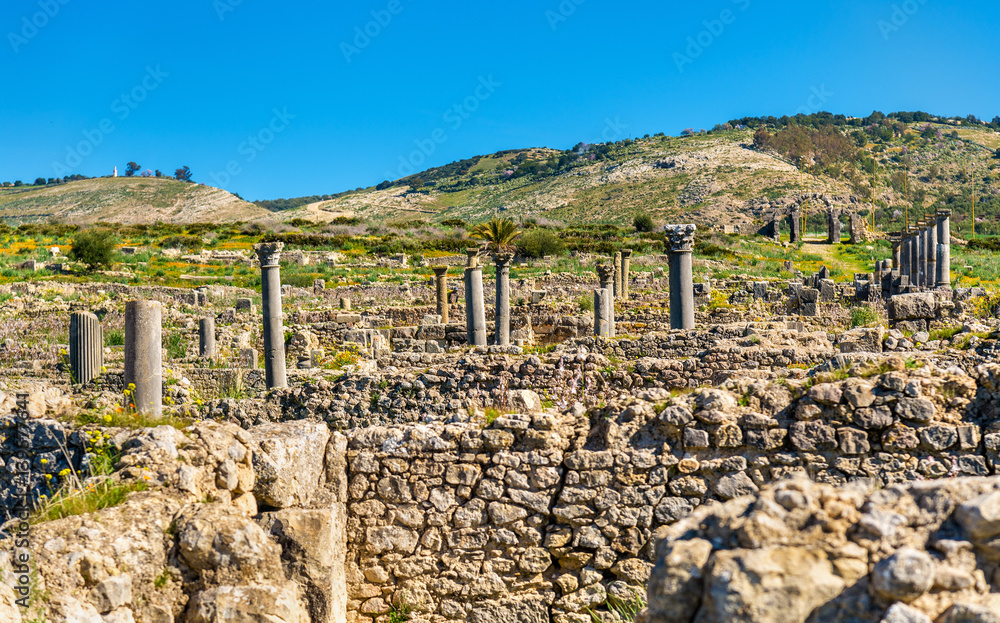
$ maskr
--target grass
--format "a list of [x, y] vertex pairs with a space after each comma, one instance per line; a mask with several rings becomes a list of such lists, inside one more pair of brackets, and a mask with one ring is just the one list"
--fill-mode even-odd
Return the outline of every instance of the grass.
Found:
[[932, 330], [930, 333], [929, 341], [949, 340], [962, 331], [962, 326], [955, 326]]
[[490, 426], [503, 414], [499, 410], [493, 407], [488, 407], [485, 411], [485, 428]]
[[107, 427], [113, 427], [134, 429], [149, 428], [166, 425], [182, 430], [191, 425], [192, 420], [165, 415], [158, 418], [132, 412], [122, 408], [109, 412], [87, 411], [80, 414], [77, 418], [77, 424], [81, 426], [96, 425]]
[[166, 336], [164, 340], [164, 345], [167, 351], [167, 354], [170, 359], [181, 359], [185, 357], [187, 353], [187, 345], [183, 334], [179, 332], [173, 332]]
[[91, 513], [121, 504], [131, 493], [146, 490], [147, 486], [145, 482], [117, 483], [109, 478], [96, 483], [87, 485], [80, 489], [66, 491], [62, 489], [49, 499], [44, 502], [41, 506], [32, 516], [30, 523], [34, 524], [61, 519], [66, 517]]
[[868, 306], [860, 306], [851, 308], [851, 327], [853, 328], [869, 326], [878, 323], [878, 315], [875, 310]]

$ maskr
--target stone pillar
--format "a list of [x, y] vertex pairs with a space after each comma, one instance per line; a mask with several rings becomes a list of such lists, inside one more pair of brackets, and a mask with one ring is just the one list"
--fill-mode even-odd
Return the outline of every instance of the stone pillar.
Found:
[[926, 218], [927, 226], [924, 243], [926, 245], [927, 261], [925, 265], [924, 272], [925, 277], [923, 286], [930, 290], [937, 286], [937, 224], [932, 216]]
[[918, 266], [918, 247], [916, 227], [912, 225], [908, 230], [909, 252], [909, 262], [908, 271], [911, 285], [915, 287], [919, 285]]
[[103, 364], [103, 329], [97, 316], [88, 312], [72, 312], [70, 320], [70, 346], [69, 351], [70, 365], [74, 383], [86, 384], [99, 375]]
[[266, 384], [268, 389], [288, 387], [287, 385], [280, 275], [280, 254], [284, 246], [284, 243], [261, 243], [254, 246], [261, 268], [263, 327], [265, 370]]
[[434, 266], [433, 269], [435, 275], [436, 291], [436, 308], [437, 314], [441, 316], [441, 322], [446, 325], [449, 321], [449, 306], [447, 284], [447, 278], [448, 266]]
[[162, 417], [162, 367], [161, 304], [155, 301], [135, 300], [126, 303], [124, 328], [125, 334], [124, 380], [126, 388], [130, 388], [130, 395], [126, 396], [126, 405], [133, 405], [137, 413], [154, 417]]
[[[614, 267], [601, 264], [597, 265], [597, 271], [600, 284], [600, 290], [603, 291], [601, 318], [606, 325], [606, 332], [598, 335], [604, 335], [608, 337], [613, 337], [616, 335], [614, 286], [613, 281], [616, 275]], [[598, 307], [595, 307], [595, 323], [597, 316], [596, 311]]]
[[936, 284], [939, 287], [950, 287], [950, 210], [938, 210], [936, 213], [936, 231], [938, 247]]
[[794, 244], [800, 241], [801, 237], [801, 210], [799, 205], [796, 204], [792, 206], [789, 218], [790, 230], [790, 242]]
[[613, 291], [613, 295], [616, 300], [620, 298], [623, 294], [622, 279], [622, 251], [617, 251], [613, 258], [614, 262]]
[[837, 244], [841, 242], [841, 229], [840, 214], [839, 210], [833, 209], [829, 209], [827, 213], [828, 223], [828, 244]]
[[206, 317], [199, 320], [199, 355], [201, 358], [214, 359], [216, 355], [215, 330], [215, 317]]
[[596, 268], [600, 284], [598, 288], [594, 290], [594, 335], [602, 337], [613, 337], [614, 308], [613, 284], [614, 276], [614, 266], [599, 264]]
[[622, 265], [621, 266], [621, 300], [626, 302], [629, 298], [629, 284], [630, 262], [630, 258], [633, 252], [633, 249], [623, 249], [621, 252]]
[[466, 312], [467, 341], [470, 346], [486, 346], [486, 328], [485, 311], [482, 276], [482, 269], [478, 262], [479, 248], [471, 249], [467, 249], [468, 262], [465, 271]]
[[508, 346], [510, 342], [510, 285], [509, 280], [510, 264], [514, 255], [507, 253], [499, 253], [496, 257], [496, 294], [495, 317], [495, 336], [494, 343], [499, 346]]
[[[669, 260], [670, 311], [671, 329], [694, 329], [694, 306], [692, 264], [692, 257], [694, 237], [696, 226], [692, 224], [683, 225], [667, 225], [665, 229], [668, 248], [670, 253]], [[798, 214], [797, 208], [792, 214]]]
[[892, 262], [891, 269], [898, 271], [901, 264], [901, 244], [902, 236], [900, 232], [890, 234], [890, 241], [892, 248]]

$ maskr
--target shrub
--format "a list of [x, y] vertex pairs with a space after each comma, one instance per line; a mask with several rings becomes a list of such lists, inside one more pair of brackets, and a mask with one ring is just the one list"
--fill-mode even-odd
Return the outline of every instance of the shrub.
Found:
[[532, 230], [522, 234], [518, 240], [517, 245], [517, 249], [519, 254], [526, 257], [539, 258], [550, 255], [562, 255], [565, 251], [565, 245], [561, 239], [551, 231], [545, 230]]
[[202, 241], [201, 237], [192, 235], [175, 235], [164, 238], [160, 244], [161, 248], [166, 249], [170, 248], [179, 249], [193, 249], [202, 245]]
[[443, 220], [440, 224], [445, 227], [466, 228], [467, 226], [467, 222], [461, 219], [455, 218], [448, 218], [450, 219]]
[[851, 309], [851, 320], [852, 328], [860, 327], [878, 323], [878, 316], [875, 310], [867, 306], [859, 306]]
[[633, 222], [634, 229], [638, 232], [652, 232], [655, 227], [651, 216], [647, 213], [640, 213], [634, 217]]
[[110, 267], [116, 254], [117, 237], [110, 230], [100, 229], [90, 229], [79, 232], [73, 239], [70, 254], [71, 259], [82, 263], [93, 269], [100, 267]]
[[578, 306], [582, 312], [594, 312], [594, 300], [592, 295], [584, 294], [578, 300]]

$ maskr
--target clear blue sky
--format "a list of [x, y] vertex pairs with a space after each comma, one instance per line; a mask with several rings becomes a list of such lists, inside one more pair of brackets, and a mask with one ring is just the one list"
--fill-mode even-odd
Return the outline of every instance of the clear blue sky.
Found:
[[454, 3], [431, 0], [359, 0], [343, 3], [208, 0], [102, 6], [80, 0], [9, 0], [0, 20], [0, 66], [4, 82], [0, 96], [0, 181], [62, 176], [67, 170], [91, 176], [107, 174], [131, 161], [171, 174], [181, 165], [190, 165], [196, 181], [223, 187], [249, 200], [331, 193], [375, 184], [417, 170], [496, 150], [536, 146], [568, 148], [580, 141], [594, 142], [711, 126], [735, 117], [823, 110], [851, 115], [918, 109], [939, 114], [992, 118], [1000, 112], [1000, 84], [995, 79], [1000, 12], [995, 1], [932, 1], [766, 2], [762, 0], [711, 0], [697, 3], [571, 0]]

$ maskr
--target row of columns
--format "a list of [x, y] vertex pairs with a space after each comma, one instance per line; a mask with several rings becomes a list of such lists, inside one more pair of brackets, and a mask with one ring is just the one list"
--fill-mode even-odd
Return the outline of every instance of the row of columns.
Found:
[[915, 287], [930, 289], [950, 285], [950, 210], [938, 210], [934, 215], [922, 218], [902, 232], [891, 234], [893, 267], [899, 267], [899, 275], [907, 277], [909, 284]]

